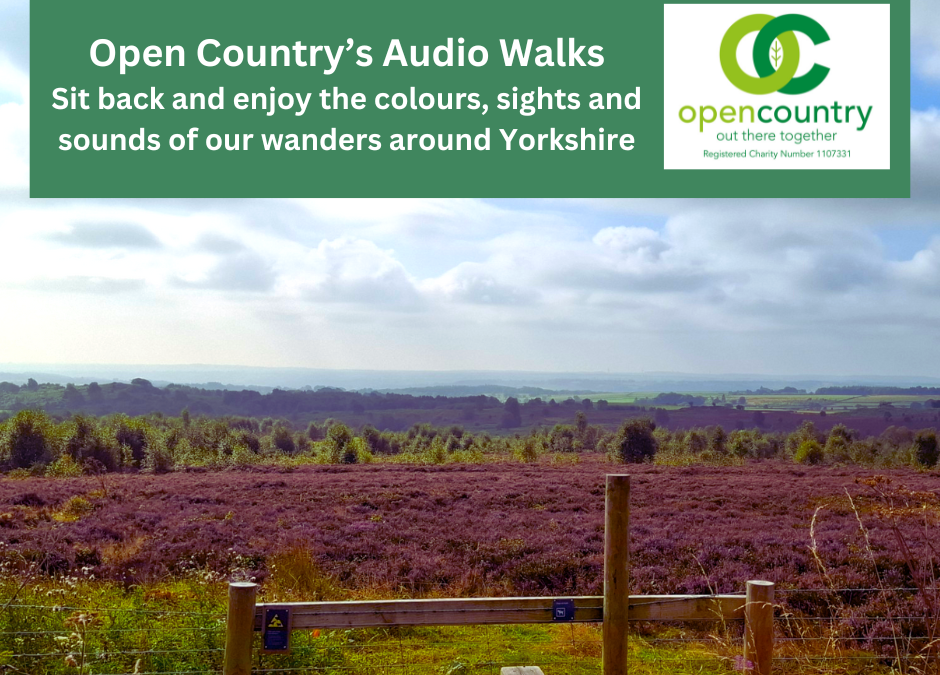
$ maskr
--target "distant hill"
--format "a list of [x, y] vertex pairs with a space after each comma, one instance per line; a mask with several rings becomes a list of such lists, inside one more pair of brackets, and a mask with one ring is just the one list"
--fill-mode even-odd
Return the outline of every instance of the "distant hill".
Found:
[[602, 393], [602, 392], [578, 390], [555, 390], [536, 387], [515, 387], [492, 384], [472, 385], [467, 385], [416, 387], [380, 390], [380, 393], [394, 393], [418, 396], [434, 396], [459, 397], [483, 395], [504, 398], [508, 397], [543, 398], [548, 399], [554, 397], [581, 396]]
[[437, 395], [432, 388], [467, 387], [529, 389], [540, 389], [555, 392], [602, 392], [606, 393], [661, 392], [713, 392], [726, 393], [764, 388], [775, 390], [791, 387], [809, 392], [820, 388], [850, 386], [922, 387], [940, 387], [940, 378], [921, 376], [831, 376], [816, 374], [763, 375], [751, 374], [705, 374], [662, 372], [570, 372], [490, 371], [349, 370], [306, 368], [277, 368], [218, 365], [26, 364], [0, 363], [0, 379], [23, 385], [30, 376], [40, 382], [86, 385], [92, 382], [129, 382], [134, 378], [145, 378], [158, 386], [174, 383], [208, 389], [252, 389], [267, 393], [276, 389], [299, 389], [318, 386], [337, 387], [349, 390], [371, 390], [397, 392], [426, 390], [429, 395]]

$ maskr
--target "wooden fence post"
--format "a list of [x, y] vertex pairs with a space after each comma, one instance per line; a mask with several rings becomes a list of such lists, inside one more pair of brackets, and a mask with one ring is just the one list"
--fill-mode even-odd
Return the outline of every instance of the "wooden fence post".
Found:
[[774, 607], [774, 583], [765, 581], [746, 581], [745, 629], [745, 644], [744, 659], [751, 664], [749, 672], [755, 675], [771, 675], [774, 637], [773, 627]]
[[257, 584], [249, 582], [231, 582], [229, 586], [229, 603], [227, 620], [223, 675], [251, 675], [252, 644], [254, 631], [255, 611], [255, 603]]
[[603, 606], [603, 675], [624, 675], [628, 672], [627, 655], [627, 641], [629, 602], [629, 515], [630, 475], [606, 475], [605, 513], [604, 601]]

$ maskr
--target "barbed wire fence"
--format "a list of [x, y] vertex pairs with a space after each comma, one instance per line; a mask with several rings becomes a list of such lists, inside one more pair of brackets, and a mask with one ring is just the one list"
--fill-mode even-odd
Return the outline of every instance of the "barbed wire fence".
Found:
[[[253, 673], [367, 674], [372, 675], [497, 675], [503, 666], [539, 665], [547, 675], [583, 675], [599, 673], [602, 644], [600, 624], [581, 623], [501, 626], [401, 627], [294, 631], [290, 655], [254, 655]], [[4, 675], [216, 675], [223, 671], [225, 613], [11, 603], [3, 608], [0, 623], [0, 672]], [[912, 601], [917, 588], [778, 588], [775, 609], [774, 672], [831, 674], [894, 673], [925, 675], [940, 673], [937, 656], [930, 657], [923, 624], [929, 617], [910, 612], [870, 613], [863, 602], [875, 594]], [[747, 672], [750, 665], [743, 660], [743, 621], [716, 618], [676, 622], [642, 621], [630, 625], [630, 672], [642, 674]]]

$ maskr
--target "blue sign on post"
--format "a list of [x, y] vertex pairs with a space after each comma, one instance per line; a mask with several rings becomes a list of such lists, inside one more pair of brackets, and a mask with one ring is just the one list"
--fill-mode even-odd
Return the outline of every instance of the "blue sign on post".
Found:
[[559, 621], [564, 622], [573, 621], [575, 610], [574, 600], [567, 599], [569, 600], [553, 600], [552, 615], [553, 621]]
[[262, 653], [278, 653], [285, 654], [290, 652], [290, 635], [291, 629], [289, 608], [282, 607], [280, 608], [265, 608], [264, 612], [263, 623]]

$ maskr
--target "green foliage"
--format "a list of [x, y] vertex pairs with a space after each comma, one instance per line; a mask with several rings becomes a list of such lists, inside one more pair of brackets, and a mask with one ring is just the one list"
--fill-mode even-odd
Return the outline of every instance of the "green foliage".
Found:
[[297, 450], [296, 444], [290, 429], [288, 427], [279, 425], [274, 429], [273, 442], [274, 446], [281, 452], [290, 455], [294, 454]]
[[912, 450], [914, 459], [920, 466], [931, 467], [937, 466], [940, 455], [940, 449], [935, 431], [931, 429], [919, 431], [914, 438]]
[[791, 434], [754, 428], [726, 431], [719, 425], [673, 432], [646, 419], [627, 419], [615, 434], [590, 422], [583, 409], [578, 409], [571, 424], [562, 424], [505, 437], [469, 431], [458, 425], [437, 427], [428, 423], [416, 424], [404, 431], [381, 431], [368, 424], [357, 430], [335, 420], [298, 428], [287, 419], [232, 416], [167, 417], [157, 413], [140, 417], [75, 415], [57, 422], [41, 411], [21, 411], [0, 424], [0, 469], [25, 471], [42, 476], [51, 463], [65, 456], [47, 474], [61, 476], [104, 471], [141, 470], [159, 473], [192, 466], [214, 469], [265, 464], [288, 466], [310, 463], [352, 464], [373, 462], [474, 463], [510, 458], [527, 464], [578, 453], [599, 451], [620, 462], [654, 461], [665, 465], [740, 465], [747, 461], [781, 457], [808, 464], [824, 462], [854, 463], [872, 467], [915, 465], [930, 468], [937, 465], [940, 448], [934, 429], [916, 433], [902, 426], [887, 428], [879, 437], [858, 438], [856, 433], [837, 423], [824, 437], [808, 421]]
[[540, 455], [544, 450], [541, 440], [535, 435], [530, 435], [518, 440], [514, 445], [514, 454], [521, 462], [529, 463], [537, 461]]
[[750, 435], [739, 430], [736, 430], [731, 433], [727, 446], [728, 451], [733, 457], [744, 458], [752, 456], [754, 449], [752, 444], [752, 440]]
[[831, 461], [843, 463], [852, 460], [853, 433], [845, 427], [845, 425], [840, 424], [833, 427], [828, 435], [825, 447], [825, 454]]
[[625, 463], [637, 463], [646, 461], [653, 458], [657, 449], [657, 442], [654, 436], [655, 423], [648, 419], [635, 419], [624, 422], [618, 432], [614, 441], [614, 450], [618, 459]]
[[707, 440], [704, 434], [698, 430], [693, 429], [688, 432], [686, 436], [686, 452], [692, 455], [698, 455], [705, 451], [707, 444]]
[[726, 454], [727, 450], [726, 444], [727, 440], [727, 435], [722, 427], [718, 425], [708, 428], [707, 437], [708, 451], [716, 455], [722, 455]]
[[113, 417], [110, 422], [115, 441], [121, 446], [130, 449], [130, 459], [139, 466], [146, 456], [147, 432], [145, 421], [138, 419], [132, 419], [122, 413]]
[[45, 476], [53, 478], [64, 478], [81, 476], [83, 472], [82, 468], [70, 455], [66, 454], [61, 456], [54, 462], [47, 466], [45, 470]]
[[[146, 452], [144, 460], [144, 468], [154, 473], [163, 473], [171, 471], [174, 465], [174, 460], [173, 453], [168, 446], [166, 436], [155, 435], [150, 438], [146, 448]], [[191, 446], [187, 440], [177, 442], [176, 448], [181, 456], [186, 457], [191, 456]]]
[[354, 436], [348, 426], [342, 423], [333, 423], [330, 427], [327, 433], [327, 438], [337, 444], [341, 450], [344, 450]]
[[121, 454], [114, 437], [108, 438], [100, 427], [97, 419], [83, 415], [77, 415], [72, 419], [65, 447], [66, 453], [82, 466], [88, 463], [95, 465], [100, 464], [106, 471], [113, 471], [120, 467], [122, 459]]
[[56, 449], [56, 436], [53, 424], [45, 413], [31, 410], [23, 410], [5, 423], [3, 433], [0, 437], [0, 461], [11, 464], [13, 468], [27, 468], [35, 464], [45, 464], [53, 459]]
[[374, 457], [368, 445], [364, 439], [359, 437], [356, 437], [352, 439], [347, 447], [347, 454], [352, 454], [354, 461], [345, 463], [351, 463], [368, 464], [374, 462]]
[[819, 442], [814, 439], [807, 439], [802, 442], [794, 455], [794, 460], [798, 463], [814, 465], [822, 463], [825, 457], [825, 452], [823, 447]]
[[436, 464], [442, 464], [446, 462], [447, 458], [447, 453], [445, 444], [440, 436], [436, 436], [432, 441], [426, 452], [427, 460], [429, 463]]
[[552, 452], [571, 452], [575, 450], [575, 445], [576, 431], [572, 426], [566, 425], [556, 424], [550, 433], [548, 442], [549, 448]]

